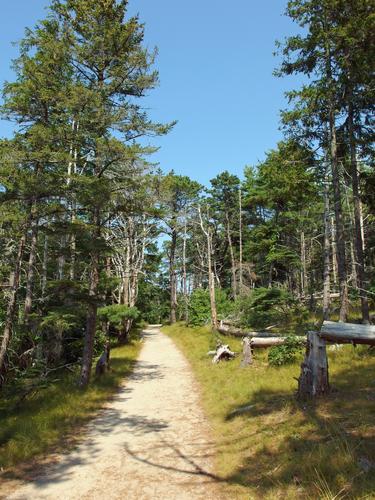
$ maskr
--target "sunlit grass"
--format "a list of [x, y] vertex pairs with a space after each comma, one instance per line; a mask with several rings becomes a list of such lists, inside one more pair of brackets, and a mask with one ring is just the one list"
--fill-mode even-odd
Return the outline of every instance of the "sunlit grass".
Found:
[[[228, 490], [228, 498], [280, 499], [309, 498], [375, 498], [375, 469], [366, 472], [358, 465], [362, 458], [375, 465], [375, 356], [369, 355], [367, 347], [344, 346], [336, 351], [329, 351], [330, 375], [333, 390], [330, 396], [314, 405], [299, 404], [294, 397], [297, 386], [301, 360], [291, 365], [278, 368], [268, 366], [266, 350], [255, 352], [255, 364], [247, 368], [240, 368], [240, 356], [233, 361], [214, 365], [206, 354], [212, 341], [212, 333], [206, 328], [188, 328], [181, 324], [163, 328], [174, 340], [190, 361], [201, 387], [203, 405], [212, 424], [217, 450], [216, 466], [218, 474], [225, 479]], [[241, 351], [241, 340], [226, 337], [225, 341], [236, 353]], [[246, 413], [233, 416], [232, 411], [244, 406], [252, 406]]]
[[66, 447], [66, 437], [72, 437], [74, 431], [81, 425], [89, 420], [117, 390], [124, 378], [130, 374], [133, 368], [141, 346], [138, 340], [133, 343], [112, 349], [111, 354], [111, 370], [99, 379], [94, 379], [86, 390], [82, 391], [77, 386], [77, 373], [54, 375], [58, 380], [24, 401], [20, 406], [16, 406], [17, 396], [0, 399], [0, 470], [19, 464], [53, 448]]

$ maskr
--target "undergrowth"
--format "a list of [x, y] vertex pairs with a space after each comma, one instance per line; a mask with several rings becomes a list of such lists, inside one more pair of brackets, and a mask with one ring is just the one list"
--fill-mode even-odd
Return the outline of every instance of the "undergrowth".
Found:
[[[212, 342], [212, 334], [208, 328], [189, 328], [179, 324], [163, 328], [172, 338], [190, 361], [201, 388], [202, 402], [213, 429], [214, 438], [217, 446], [216, 461], [217, 473], [223, 478], [228, 498], [253, 499], [312, 499], [375, 498], [375, 453], [375, 359], [365, 347], [355, 349], [352, 345], [329, 351], [330, 376], [332, 392], [329, 396], [315, 404], [298, 404], [295, 395], [302, 357], [302, 352], [293, 363], [278, 367], [268, 366], [266, 350], [256, 350], [254, 358], [254, 365], [246, 368], [240, 368], [241, 355], [232, 361], [213, 366], [207, 352]], [[241, 352], [241, 339], [225, 337], [221, 339], [237, 352]]]

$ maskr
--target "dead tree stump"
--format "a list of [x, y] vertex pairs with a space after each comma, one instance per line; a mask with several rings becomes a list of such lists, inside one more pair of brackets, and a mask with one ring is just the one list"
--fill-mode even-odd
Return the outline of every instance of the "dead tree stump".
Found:
[[298, 398], [303, 400], [312, 399], [327, 394], [329, 390], [328, 363], [326, 351], [326, 341], [319, 336], [318, 332], [308, 332], [307, 337], [307, 343], [305, 359], [301, 365], [301, 373], [298, 382]]
[[252, 356], [251, 341], [249, 337], [245, 337], [242, 339], [243, 349], [243, 356], [240, 367], [245, 367], [251, 365], [253, 362]]

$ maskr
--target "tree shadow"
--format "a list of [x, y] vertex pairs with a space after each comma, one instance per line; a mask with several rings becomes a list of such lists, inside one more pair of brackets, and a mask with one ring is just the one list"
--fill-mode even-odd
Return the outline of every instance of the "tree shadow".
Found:
[[331, 382], [333, 389], [328, 396], [313, 403], [298, 402], [294, 396], [287, 392], [278, 392], [270, 390], [258, 390], [242, 408], [243, 412], [237, 413], [234, 407], [226, 416], [226, 421], [232, 421], [241, 417], [244, 427], [250, 419], [256, 419], [258, 439], [254, 450], [250, 449], [244, 451], [246, 457], [242, 464], [227, 480], [232, 483], [256, 489], [259, 498], [267, 498], [275, 488], [287, 495], [291, 485], [295, 490], [294, 494], [303, 498], [320, 498], [325, 494], [331, 498], [364, 498], [375, 493], [375, 382], [374, 367], [372, 363], [367, 366], [347, 368], [333, 374]]

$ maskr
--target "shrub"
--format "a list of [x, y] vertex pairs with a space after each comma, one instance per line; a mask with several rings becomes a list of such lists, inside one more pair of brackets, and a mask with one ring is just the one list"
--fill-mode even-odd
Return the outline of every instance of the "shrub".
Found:
[[303, 350], [305, 343], [305, 339], [298, 337], [294, 335], [291, 335], [285, 338], [285, 343], [279, 346], [275, 346], [271, 348], [268, 353], [268, 361], [270, 365], [275, 366], [280, 366], [293, 363], [303, 352]]
[[307, 319], [308, 315], [307, 310], [297, 302], [289, 292], [283, 289], [277, 288], [255, 288], [249, 296], [242, 297], [236, 302], [237, 313], [240, 319], [240, 325], [244, 327], [249, 327], [261, 329], [273, 324], [280, 325], [284, 325], [289, 324], [296, 317], [298, 324], [302, 323]]
[[[197, 289], [191, 294], [188, 307], [189, 317], [189, 325], [197, 326], [209, 323], [211, 319], [211, 312], [209, 291], [206, 289]], [[217, 289], [215, 293], [217, 312], [220, 319], [230, 314], [233, 308], [232, 304], [223, 290]]]

